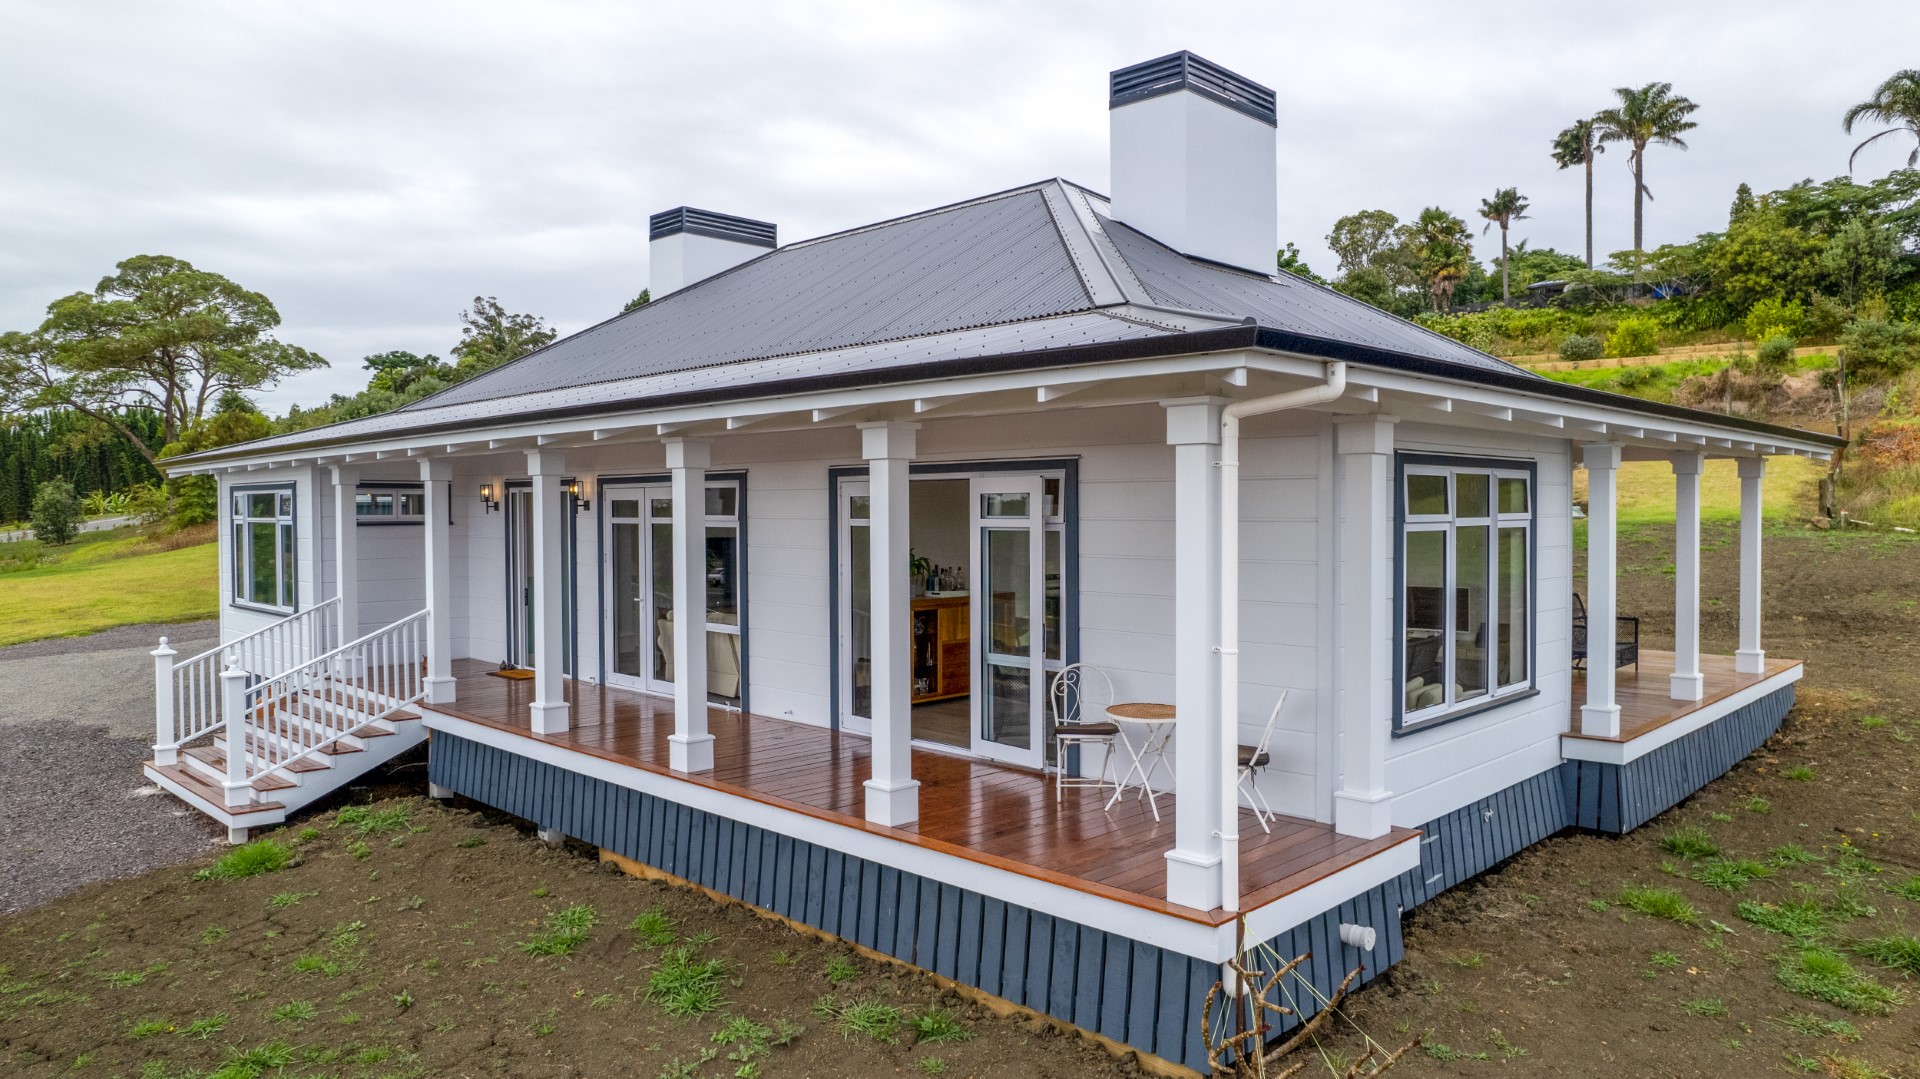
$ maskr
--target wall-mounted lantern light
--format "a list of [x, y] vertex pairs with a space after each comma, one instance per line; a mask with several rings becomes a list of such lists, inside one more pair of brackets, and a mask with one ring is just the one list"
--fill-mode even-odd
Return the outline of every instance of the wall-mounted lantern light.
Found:
[[591, 495], [590, 481], [578, 478], [568, 480], [567, 491], [576, 501], [577, 509], [581, 511], [591, 511]]
[[495, 485], [491, 483], [483, 483], [480, 489], [480, 496], [485, 512], [492, 512], [499, 510], [499, 503], [497, 499]]

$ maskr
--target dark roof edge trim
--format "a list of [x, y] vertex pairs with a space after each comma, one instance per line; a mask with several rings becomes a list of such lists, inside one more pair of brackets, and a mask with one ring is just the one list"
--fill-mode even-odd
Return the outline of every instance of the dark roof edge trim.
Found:
[[1843, 437], [1693, 409], [1556, 381], [1517, 368], [1512, 372], [1433, 360], [1366, 346], [1260, 327], [1256, 347], [1358, 363], [1457, 382], [1477, 383], [1505, 390], [1701, 423], [1710, 426], [1738, 429], [1775, 438], [1820, 443], [1839, 448], [1848, 444]]

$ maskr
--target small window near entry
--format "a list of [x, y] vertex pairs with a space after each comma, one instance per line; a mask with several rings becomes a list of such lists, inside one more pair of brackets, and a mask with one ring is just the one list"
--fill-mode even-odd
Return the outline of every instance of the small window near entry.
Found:
[[232, 565], [232, 603], [290, 613], [295, 608], [297, 572], [294, 500], [292, 491], [235, 490], [230, 503], [230, 534]]
[[1532, 688], [1534, 566], [1532, 562], [1532, 470], [1476, 462], [1446, 463], [1444, 459], [1424, 458], [1403, 465], [1403, 530], [1399, 568], [1402, 695], [1399, 711], [1401, 730], [1422, 726]]
[[356, 493], [356, 517], [359, 524], [421, 523], [424, 519], [425, 508], [423, 491], [416, 489], [392, 488], [359, 488]]

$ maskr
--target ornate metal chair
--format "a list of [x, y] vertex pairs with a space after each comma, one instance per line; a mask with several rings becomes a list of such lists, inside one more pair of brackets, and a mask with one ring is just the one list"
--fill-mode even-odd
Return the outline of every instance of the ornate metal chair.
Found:
[[[1106, 775], [1111, 768], [1113, 745], [1119, 733], [1119, 727], [1106, 717], [1105, 710], [1115, 698], [1111, 679], [1102, 669], [1083, 663], [1066, 666], [1054, 676], [1047, 693], [1056, 751], [1056, 803], [1061, 802], [1063, 790], [1068, 787], [1117, 787], [1117, 782]], [[1068, 771], [1068, 752], [1071, 747], [1099, 746], [1103, 751], [1100, 772], [1095, 775], [1069, 776]]]

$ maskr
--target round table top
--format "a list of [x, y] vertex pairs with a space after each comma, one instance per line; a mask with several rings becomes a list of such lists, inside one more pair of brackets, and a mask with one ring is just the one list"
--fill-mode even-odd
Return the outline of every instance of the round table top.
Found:
[[1106, 709], [1107, 715], [1112, 719], [1136, 723], [1162, 723], [1175, 721], [1175, 706], [1165, 704], [1136, 702], [1110, 704]]

